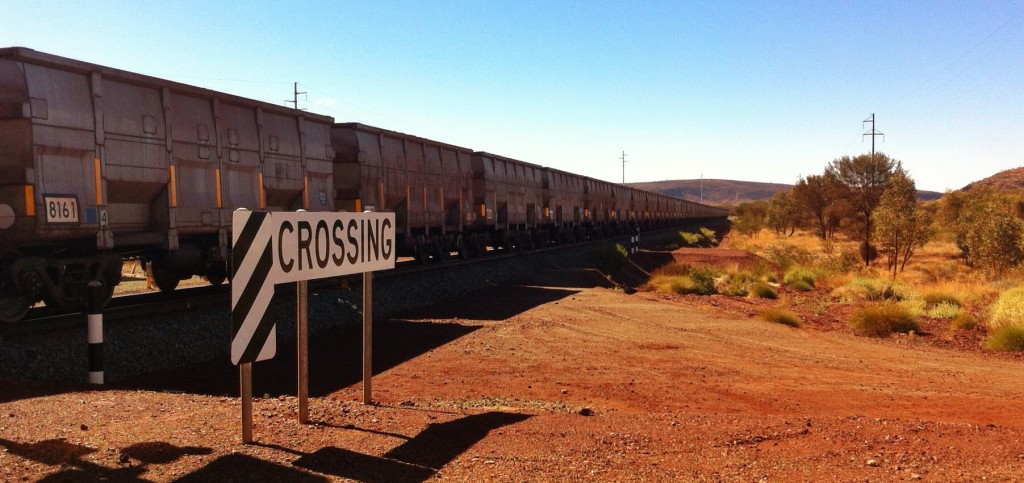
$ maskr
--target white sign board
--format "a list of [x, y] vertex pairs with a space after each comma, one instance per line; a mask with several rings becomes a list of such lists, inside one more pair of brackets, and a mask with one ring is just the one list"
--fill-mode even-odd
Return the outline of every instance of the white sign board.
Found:
[[395, 215], [391, 213], [278, 212], [272, 214], [273, 227], [274, 267], [271, 277], [274, 283], [283, 283], [317, 279], [394, 268], [397, 257], [395, 243]]

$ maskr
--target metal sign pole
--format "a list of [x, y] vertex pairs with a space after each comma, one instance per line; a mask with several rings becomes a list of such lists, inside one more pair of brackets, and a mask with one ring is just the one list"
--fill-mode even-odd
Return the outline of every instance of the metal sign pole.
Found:
[[252, 416], [252, 376], [251, 363], [243, 363], [239, 364], [240, 374], [240, 387], [242, 407], [242, 442], [250, 445], [253, 441], [252, 429], [253, 425]]
[[372, 404], [372, 282], [373, 274], [369, 271], [363, 273], [363, 295], [362, 299], [363, 311], [363, 404]]
[[308, 405], [308, 326], [307, 322], [308, 310], [308, 281], [297, 281], [297, 351], [299, 415], [299, 422], [303, 424], [308, 423], [309, 416]]

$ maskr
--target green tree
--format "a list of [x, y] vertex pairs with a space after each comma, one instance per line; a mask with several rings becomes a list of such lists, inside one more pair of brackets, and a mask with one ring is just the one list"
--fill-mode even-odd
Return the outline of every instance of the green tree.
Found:
[[759, 231], [764, 227], [767, 210], [767, 204], [763, 201], [753, 201], [739, 204], [733, 211], [732, 222], [733, 228], [742, 234], [750, 236], [756, 236]]
[[781, 191], [772, 195], [768, 202], [767, 213], [767, 224], [778, 234], [785, 234], [788, 229], [790, 237], [794, 233], [799, 223], [799, 218], [800, 212], [794, 201], [790, 191]]
[[1016, 214], [1018, 198], [1010, 194], [987, 190], [973, 190], [960, 194], [959, 199], [955, 201], [959, 206], [954, 228], [955, 239], [968, 265], [977, 267], [990, 276], [999, 276], [1007, 269], [1019, 265], [1024, 258], [1024, 251], [1021, 246], [1022, 238], [1022, 227], [1020, 219]]
[[900, 162], [890, 158], [882, 153], [860, 155], [852, 158], [847, 156], [833, 160], [826, 168], [826, 175], [833, 176], [841, 187], [842, 197], [848, 200], [857, 214], [859, 225], [859, 237], [862, 243], [861, 254], [867, 266], [873, 258], [874, 249], [872, 244], [873, 222], [872, 217], [880, 201], [889, 179], [895, 173], [903, 171]]
[[792, 197], [794, 204], [806, 214], [817, 226], [818, 236], [823, 239], [830, 237], [838, 223], [834, 223], [835, 227], [832, 227], [833, 221], [830, 216], [839, 213], [834, 209], [836, 190], [834, 186], [836, 182], [832, 177], [827, 175], [811, 175], [806, 178], [800, 178], [792, 190]]
[[915, 183], [905, 172], [899, 171], [890, 176], [875, 213], [874, 236], [887, 258], [887, 266], [894, 277], [903, 270], [917, 248], [922, 247], [932, 235], [930, 214], [917, 204]]

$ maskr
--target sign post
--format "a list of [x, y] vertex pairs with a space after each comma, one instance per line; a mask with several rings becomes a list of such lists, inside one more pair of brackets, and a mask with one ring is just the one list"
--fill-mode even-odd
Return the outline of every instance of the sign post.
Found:
[[[395, 244], [395, 215], [391, 213], [277, 212], [256, 212], [240, 209], [234, 212], [232, 222], [232, 334], [231, 353], [232, 363], [240, 365], [240, 387], [242, 395], [243, 443], [252, 443], [252, 414], [251, 363], [272, 358], [276, 353], [276, 328], [270, 310], [275, 284], [297, 282], [297, 318], [299, 421], [305, 424], [308, 420], [308, 326], [308, 280], [360, 273], [364, 273], [364, 281], [370, 280], [368, 272], [394, 268], [397, 255]], [[372, 290], [367, 282], [364, 286], [364, 329], [372, 320]], [[364, 356], [364, 402], [369, 400], [368, 375], [368, 351]], [[364, 350], [369, 350], [364, 339]]]
[[363, 404], [372, 404], [372, 278], [373, 280], [372, 272], [363, 272], [363, 295], [362, 299], [363, 313]]

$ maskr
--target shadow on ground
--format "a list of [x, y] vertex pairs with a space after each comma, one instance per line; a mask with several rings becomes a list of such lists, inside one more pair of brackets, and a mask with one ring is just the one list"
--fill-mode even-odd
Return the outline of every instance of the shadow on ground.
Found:
[[[515, 286], [498, 286], [474, 292], [456, 300], [410, 311], [389, 319], [374, 321], [373, 365], [375, 375], [467, 335], [482, 327], [476, 321], [500, 321], [540, 305], [574, 295], [579, 290]], [[344, 326], [319, 333], [309, 339], [309, 392], [311, 397], [320, 397], [360, 382], [362, 377], [362, 331], [360, 326]], [[238, 396], [238, 368], [226, 360], [213, 360], [177, 369], [150, 373], [112, 384], [111, 388], [176, 391], [199, 394]], [[279, 342], [274, 359], [253, 363], [253, 387], [256, 394], [275, 396], [296, 394], [296, 344]]]

